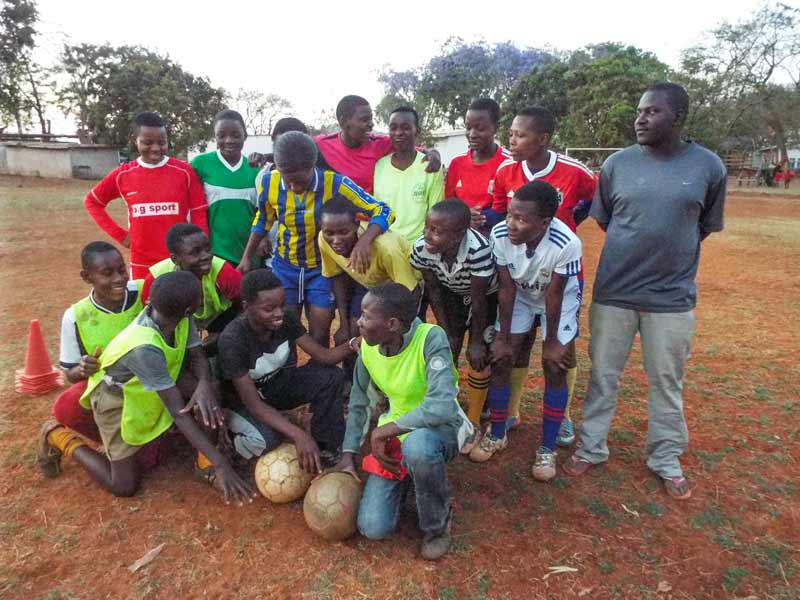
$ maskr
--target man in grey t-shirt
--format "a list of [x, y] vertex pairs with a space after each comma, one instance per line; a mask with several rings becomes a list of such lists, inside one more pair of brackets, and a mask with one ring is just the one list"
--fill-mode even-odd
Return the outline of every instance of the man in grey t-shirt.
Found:
[[648, 467], [664, 481], [665, 489], [673, 498], [686, 499], [692, 494], [678, 459], [688, 445], [688, 434], [683, 411], [682, 393], [683, 373], [693, 335], [696, 298], [695, 279], [699, 261], [701, 241], [712, 232], [722, 230], [727, 173], [720, 159], [706, 148], [680, 139], [690, 103], [685, 89], [673, 83], [659, 83], [649, 87], [640, 100], [635, 125], [638, 144], [611, 155], [603, 166], [591, 214], [607, 234], [597, 270], [590, 313], [592, 371], [580, 433], [581, 446], [563, 466], [568, 474], [579, 475], [608, 458], [607, 438], [616, 405], [619, 378], [625, 366], [636, 332], [640, 333], [644, 366], [648, 379]]

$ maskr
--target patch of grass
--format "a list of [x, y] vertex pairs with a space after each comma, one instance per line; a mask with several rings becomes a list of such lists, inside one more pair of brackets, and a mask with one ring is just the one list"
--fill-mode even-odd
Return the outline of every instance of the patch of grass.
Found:
[[491, 587], [491, 577], [485, 571], [481, 570], [477, 577], [477, 593], [473, 596], [474, 600], [487, 600], [489, 597], [489, 591]]
[[457, 600], [458, 594], [456, 590], [452, 588], [446, 587], [440, 590], [438, 596], [439, 600]]
[[730, 519], [722, 512], [718, 505], [714, 503], [707, 509], [692, 516], [689, 525], [694, 529], [702, 529], [706, 527], [711, 527], [718, 528], [726, 525], [730, 523]]
[[612, 429], [609, 434], [609, 438], [613, 441], [621, 443], [627, 443], [632, 441], [635, 437], [636, 433], [632, 431], [625, 429]]
[[64, 591], [59, 588], [55, 588], [42, 596], [41, 595], [41, 600], [68, 600], [75, 597], [71, 592]]
[[717, 532], [712, 536], [712, 540], [726, 550], [731, 551], [738, 549], [741, 545], [735, 536], [732, 530], [730, 531], [721, 531]]
[[648, 514], [655, 517], [659, 517], [664, 515], [666, 511], [663, 506], [651, 501], [649, 501], [642, 506], [643, 510]]
[[772, 396], [770, 390], [762, 386], [756, 386], [753, 391], [755, 398], [761, 401], [768, 401], [772, 399]]
[[599, 571], [604, 575], [608, 575], [614, 572], [615, 568], [612, 562], [606, 561], [601, 561], [598, 565]]
[[311, 591], [315, 600], [331, 600], [333, 597], [333, 592], [332, 590], [333, 582], [327, 572], [322, 572], [315, 577], [311, 585]]
[[796, 570], [796, 563], [792, 560], [788, 558], [785, 547], [777, 543], [774, 539], [766, 538], [765, 540], [751, 547], [749, 551], [750, 556], [763, 568], [768, 572], [771, 577], [783, 579], [784, 575], [788, 578], [792, 576]]
[[749, 571], [747, 569], [739, 567], [729, 567], [723, 575], [723, 584], [727, 592], [731, 593], [736, 590], [743, 579], [749, 575]]

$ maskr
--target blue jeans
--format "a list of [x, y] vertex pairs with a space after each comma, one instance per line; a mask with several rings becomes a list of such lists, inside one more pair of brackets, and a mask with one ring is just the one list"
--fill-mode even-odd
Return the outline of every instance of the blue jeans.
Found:
[[378, 540], [389, 536], [396, 528], [403, 502], [411, 484], [415, 487], [418, 516], [420, 529], [426, 534], [437, 535], [444, 531], [447, 526], [451, 504], [451, 496], [446, 476], [446, 463], [454, 458], [458, 450], [456, 436], [446, 436], [434, 429], [422, 428], [410, 432], [402, 442], [403, 463], [408, 470], [408, 475], [401, 481], [387, 479], [374, 475], [369, 475], [360, 502], [357, 522], [360, 533], [368, 538]]

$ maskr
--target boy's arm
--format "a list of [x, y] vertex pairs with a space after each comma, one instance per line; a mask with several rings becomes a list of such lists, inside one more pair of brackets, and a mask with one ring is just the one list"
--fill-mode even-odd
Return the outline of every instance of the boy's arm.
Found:
[[477, 371], [483, 370], [488, 364], [487, 347], [482, 335], [493, 316], [488, 314], [487, 297], [489, 287], [490, 277], [480, 277], [473, 275], [471, 279], [471, 316], [469, 340], [469, 345], [467, 351], [467, 359], [473, 369]]
[[498, 362], [502, 360], [513, 358], [510, 343], [510, 330], [516, 293], [515, 285], [508, 271], [507, 266], [498, 264], [497, 268], [499, 284], [498, 297], [498, 318], [500, 329], [491, 345], [492, 362]]
[[608, 162], [603, 167], [601, 171], [595, 192], [595, 196], [590, 208], [589, 215], [595, 219], [603, 231], [606, 231], [612, 217], [613, 211], [613, 203], [610, 196], [611, 179], [611, 168]]
[[369, 428], [371, 413], [370, 401], [367, 395], [367, 390], [371, 381], [369, 374], [360, 356], [356, 360], [348, 407], [346, 430], [343, 443], [343, 453], [357, 454], [363, 443]]
[[495, 173], [490, 208], [501, 214], [507, 214], [508, 199], [507, 195], [508, 191], [501, 170], [499, 166], [497, 172]]
[[274, 213], [265, 198], [265, 193], [262, 191], [259, 195], [258, 208], [251, 227], [251, 233], [239, 264], [237, 268], [240, 272], [244, 273], [250, 270], [252, 257], [255, 253], [260, 243], [272, 226], [275, 219]]
[[84, 200], [84, 205], [88, 213], [101, 229], [113, 239], [124, 246], [129, 247], [128, 231], [111, 218], [106, 209], [107, 205], [113, 200], [122, 197], [117, 185], [118, 170], [114, 169], [100, 182], [88, 192]]
[[186, 357], [189, 361], [190, 370], [197, 380], [197, 384], [189, 401], [182, 410], [182, 413], [189, 414], [194, 406], [198, 407], [205, 426], [213, 429], [224, 426], [224, 415], [214, 392], [209, 364], [201, 343], [186, 350]]
[[327, 348], [322, 346], [312, 337], [307, 333], [296, 339], [296, 344], [314, 360], [325, 365], [335, 365], [341, 362], [349, 356], [357, 352], [357, 350], [350, 346], [349, 341], [341, 344], [333, 348]]
[[348, 296], [348, 292], [349, 288], [348, 284], [349, 276], [343, 272], [331, 278], [333, 291], [339, 316], [340, 327], [334, 335], [334, 344], [341, 344], [350, 339], [350, 320]]
[[[391, 223], [395, 220], [395, 215], [391, 208], [383, 202], [375, 198], [368, 193], [346, 176], [342, 176], [337, 191], [357, 207], [359, 211], [370, 216], [370, 225], [377, 225], [381, 231], [373, 234], [369, 241], [371, 242], [377, 234], [381, 233], [386, 231]], [[368, 227], [367, 231], [361, 238], [362, 241], [371, 228]]]
[[189, 180], [188, 193], [189, 221], [198, 226], [209, 236], [207, 217], [208, 206], [202, 184], [196, 172], [190, 167], [188, 171]]
[[234, 268], [226, 261], [219, 273], [216, 282], [216, 286], [219, 292], [226, 298], [231, 301], [239, 300], [241, 293], [242, 272]]
[[567, 277], [554, 272], [545, 290], [545, 312], [547, 336], [543, 343], [542, 359], [546, 362], [554, 362], [562, 369], [566, 371], [570, 367], [568, 357], [569, 345], [562, 345], [558, 340], [558, 331], [560, 320], [564, 289], [567, 281]]

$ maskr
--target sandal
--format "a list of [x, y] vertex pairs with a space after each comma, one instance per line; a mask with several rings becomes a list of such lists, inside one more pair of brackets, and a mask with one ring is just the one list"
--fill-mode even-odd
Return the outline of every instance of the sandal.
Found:
[[666, 493], [671, 497], [677, 500], [685, 500], [691, 498], [692, 492], [688, 480], [683, 476], [677, 476], [675, 477], [663, 477], [662, 479]]
[[[577, 456], [577, 454], [572, 454], [567, 460], [562, 463], [562, 468], [566, 474], [575, 477], [582, 476], [591, 468], [596, 465], [595, 464]], [[603, 464], [602, 462], [597, 464]]]

